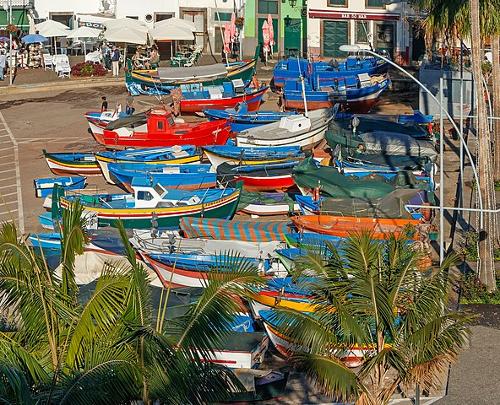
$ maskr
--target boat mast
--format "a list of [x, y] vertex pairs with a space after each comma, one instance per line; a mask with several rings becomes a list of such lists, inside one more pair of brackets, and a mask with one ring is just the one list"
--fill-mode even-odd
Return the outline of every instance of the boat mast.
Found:
[[300, 66], [300, 60], [298, 56], [297, 57], [298, 67], [300, 80], [301, 82], [301, 87], [303, 100], [304, 106], [304, 114], [307, 119], [308, 117], [308, 113], [306, 96], [305, 89], [304, 77], [302, 74]]

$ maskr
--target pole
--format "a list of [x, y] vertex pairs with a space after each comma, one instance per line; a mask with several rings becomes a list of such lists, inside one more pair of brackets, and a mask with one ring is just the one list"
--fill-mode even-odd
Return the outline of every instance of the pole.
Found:
[[[463, 134], [464, 127], [463, 120], [463, 109], [464, 97], [463, 90], [464, 85], [463, 74], [463, 51], [462, 40], [461, 43], [460, 66], [460, 133]], [[464, 143], [460, 142], [459, 148], [460, 164], [460, 183], [459, 204], [463, 206], [463, 200], [464, 178], [464, 153], [463, 144]]]
[[440, 227], [439, 225], [440, 232], [440, 245], [439, 249], [440, 257], [440, 264], [442, 264], [444, 260], [444, 210], [443, 206], [444, 202], [444, 131], [444, 119], [443, 102], [444, 80], [442, 76], [440, 78], [439, 94], [440, 98], [440, 140], [439, 144], [440, 164], [440, 188], [439, 192], [440, 208]]
[[[13, 55], [12, 42], [13, 40], [11, 31], [9, 31], [9, 49], [10, 47], [9, 56], [9, 85], [13, 85]], [[9, 25], [12, 25], [12, 0], [9, 0]]]

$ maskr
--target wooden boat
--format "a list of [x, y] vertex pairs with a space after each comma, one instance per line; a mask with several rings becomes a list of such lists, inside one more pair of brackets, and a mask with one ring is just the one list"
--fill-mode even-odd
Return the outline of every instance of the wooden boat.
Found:
[[126, 228], [150, 229], [155, 228], [168, 228], [177, 227], [181, 218], [202, 216], [206, 218], [223, 218], [230, 219], [235, 213], [239, 198], [240, 189], [210, 189], [190, 191], [167, 189], [158, 184], [153, 187], [141, 179], [134, 179], [132, 186], [135, 194], [109, 194], [87, 195], [72, 195], [61, 198], [60, 204], [63, 209], [67, 209], [73, 201], [78, 200], [83, 206], [89, 221], [95, 222], [97, 227], [116, 226], [117, 220], [122, 220]]
[[182, 96], [180, 103], [180, 109], [182, 113], [192, 113], [201, 112], [207, 109], [220, 109], [233, 108], [238, 104], [242, 102], [246, 102], [249, 111], [254, 111], [259, 109], [263, 96], [268, 90], [268, 86], [262, 86], [256, 88], [245, 86], [243, 82], [237, 85], [233, 82], [224, 82], [219, 86], [204, 86], [190, 85], [185, 87], [181, 86]]
[[324, 85], [330, 85], [334, 83], [334, 80], [365, 73], [370, 75], [384, 73], [388, 70], [389, 64], [379, 59], [370, 56], [361, 59], [357, 57], [351, 56], [340, 62], [331, 60], [330, 62], [318, 61], [310, 61], [303, 59], [290, 58], [278, 61], [273, 70], [273, 83], [275, 87], [282, 88], [287, 81], [296, 80], [298, 76], [303, 75], [308, 78], [315, 77]]
[[311, 232], [300, 232], [298, 233], [289, 233], [285, 235], [286, 242], [290, 247], [294, 247], [310, 249], [323, 248], [330, 244], [340, 249], [345, 239], [337, 236], [328, 235]]
[[56, 233], [38, 233], [30, 234], [28, 238], [31, 244], [35, 248], [61, 250], [61, 236], [58, 232]]
[[295, 203], [294, 199], [290, 197], [287, 193], [273, 192], [256, 192], [242, 191], [238, 208], [238, 213], [245, 213], [254, 217], [263, 216], [288, 215], [290, 213], [298, 212], [300, 209], [299, 205]]
[[39, 223], [42, 227], [42, 228], [50, 230], [54, 230], [54, 223], [52, 217], [52, 213], [50, 212], [44, 212], [38, 216], [38, 219]]
[[43, 148], [43, 153], [48, 166], [52, 173], [59, 175], [77, 175], [86, 176], [101, 175], [101, 170], [96, 158], [92, 152], [60, 153], [49, 153]]
[[128, 116], [125, 112], [111, 111], [90, 111], [85, 113], [84, 115], [87, 120], [89, 127], [90, 132], [94, 134], [102, 134], [104, 129], [113, 121], [115, 121], [118, 119], [128, 117]]
[[[343, 173], [353, 173], [360, 172], [364, 173], [368, 172], [375, 173], [396, 173], [400, 171], [410, 171], [417, 176], [432, 176], [435, 170], [433, 163], [427, 158], [416, 158], [401, 156], [387, 156], [384, 160], [384, 156], [376, 155], [363, 155], [368, 160], [362, 160], [349, 157], [341, 160], [335, 159], [334, 164]], [[376, 163], [370, 160], [376, 160]]]
[[[338, 216], [319, 214], [321, 215], [311, 215], [295, 216], [291, 218], [292, 222], [299, 231], [309, 231], [324, 234], [342, 237], [349, 237], [351, 234], [362, 231], [366, 231], [371, 232], [372, 239], [387, 239], [392, 235], [397, 237], [405, 233], [407, 227], [415, 227], [421, 223], [421, 220], [407, 219], [383, 218], [357, 217]], [[418, 236], [415, 230], [408, 229], [408, 234], [414, 238]]]
[[166, 287], [170, 286], [175, 287], [199, 287], [204, 288], [208, 286], [210, 277], [217, 277], [217, 272], [231, 272], [237, 262], [253, 265], [257, 273], [257, 269], [265, 274], [274, 275], [278, 270], [278, 263], [268, 258], [235, 257], [230, 260], [225, 260], [223, 255], [208, 255], [192, 253], [191, 254], [177, 253], [165, 253], [161, 254], [147, 253], [139, 251], [140, 256], [147, 264], [153, 268], [162, 282]]
[[34, 179], [35, 196], [39, 198], [44, 198], [52, 194], [53, 189], [56, 184], [66, 190], [77, 190], [85, 188], [86, 184], [86, 177], [76, 176], [68, 176], [70, 177], [47, 178], [42, 178]]
[[216, 85], [223, 83], [221, 82], [240, 79], [245, 82], [250, 80], [254, 75], [257, 62], [256, 57], [255, 59], [233, 63], [228, 66], [221, 64], [199, 66], [195, 66], [187, 68], [161, 68], [154, 70], [133, 70], [130, 63], [130, 69], [126, 74], [126, 82], [127, 90], [133, 95], [147, 94], [152, 95], [168, 94], [172, 88], [182, 85], [189, 84]]
[[288, 371], [283, 372], [276, 370], [242, 369], [238, 369], [233, 371], [239, 381], [245, 386], [246, 392], [240, 392], [232, 393], [227, 401], [223, 401], [223, 403], [251, 403], [265, 401], [276, 400], [285, 394], [289, 373]]
[[249, 112], [247, 104], [244, 101], [233, 108], [222, 110], [208, 109], [203, 111], [204, 115], [210, 120], [225, 119], [227, 120], [233, 132], [240, 132], [250, 128], [272, 123], [278, 121], [282, 118], [299, 114], [296, 112], [287, 112], [261, 111]]
[[132, 192], [131, 182], [136, 177], [148, 179], [152, 185], [158, 183], [167, 188], [176, 188], [184, 190], [191, 190], [216, 187], [217, 183], [217, 176], [215, 172], [211, 172], [211, 164], [169, 165], [158, 165], [138, 164], [116, 163], [109, 163], [108, 168], [113, 183], [118, 185], [127, 191]]
[[257, 147], [268, 146], [266, 147], [287, 146], [307, 146], [315, 144], [323, 139], [329, 124], [333, 120], [333, 115], [331, 111], [326, 109], [322, 109], [309, 112], [307, 117], [303, 115], [293, 115], [288, 117], [284, 117], [278, 122], [273, 123], [248, 129], [236, 135], [236, 140], [237, 146], [246, 147], [252, 146]]
[[[324, 108], [330, 108], [337, 104], [345, 105], [350, 111], [363, 113], [368, 112], [373, 108], [378, 101], [380, 94], [388, 88], [390, 84], [390, 80], [384, 76], [364, 76], [362, 80], [358, 77], [351, 76], [343, 79], [339, 79], [335, 86], [323, 87], [306, 82], [305, 85], [305, 95], [308, 110], [312, 110]], [[284, 106], [288, 109], [305, 110], [301, 81], [287, 81], [284, 86], [283, 97]]]
[[93, 134], [96, 141], [110, 149], [116, 149], [158, 147], [181, 145], [188, 145], [201, 146], [217, 144], [225, 144], [231, 134], [230, 128], [225, 120], [197, 123], [176, 123], [173, 116], [166, 109], [158, 108], [154, 108], [146, 113], [145, 116], [140, 116], [137, 121], [128, 120], [122, 124], [120, 120], [115, 121], [104, 129], [102, 134]]
[[110, 175], [108, 165], [111, 163], [140, 164], [155, 165], [161, 164], [166, 165], [172, 165], [198, 163], [200, 160], [200, 156], [194, 146], [190, 145], [179, 146], [130, 150], [118, 151], [107, 151], [96, 153], [95, 157], [107, 182], [113, 184], [113, 180]]
[[297, 195], [296, 200], [300, 207], [302, 214], [307, 215], [319, 214], [342, 215], [360, 217], [383, 218], [413, 219], [430, 221], [431, 211], [428, 209], [421, 209], [407, 208], [407, 205], [431, 205], [428, 193], [422, 190], [406, 189], [398, 189], [380, 198], [371, 199], [349, 198], [334, 198], [321, 196], [318, 200], [311, 196], [303, 196]]
[[288, 161], [284, 162], [259, 165], [247, 165], [237, 166], [225, 163], [217, 167], [217, 176], [220, 183], [225, 184], [227, 183], [233, 186], [239, 182], [243, 182], [243, 188], [248, 191], [285, 191], [295, 186], [292, 176], [292, 170], [298, 162], [296, 161]]
[[214, 168], [217, 169], [220, 164], [227, 163], [237, 165], [258, 165], [275, 163], [292, 160], [299, 160], [305, 157], [299, 146], [273, 147], [241, 147], [226, 145], [217, 145], [215, 146], [206, 146], [202, 148], [204, 153], [207, 157]]
[[229, 220], [202, 218], [180, 218], [179, 226], [184, 236], [188, 238], [204, 238], [245, 241], [259, 242], [276, 241], [284, 241], [284, 234], [288, 233], [290, 224], [288, 221], [255, 221]]

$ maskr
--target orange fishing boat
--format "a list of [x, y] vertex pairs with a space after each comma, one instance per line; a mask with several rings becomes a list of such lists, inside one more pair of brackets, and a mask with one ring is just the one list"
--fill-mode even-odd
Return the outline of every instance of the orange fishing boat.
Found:
[[[291, 218], [295, 226], [301, 231], [305, 230], [318, 233], [342, 237], [347, 237], [356, 232], [363, 231], [372, 232], [372, 239], [387, 239], [392, 235], [399, 237], [407, 225], [416, 226], [421, 223], [420, 220], [406, 219], [372, 218], [324, 215], [304, 215], [302, 216], [295, 216]], [[418, 238], [418, 233], [414, 232], [413, 238]]]

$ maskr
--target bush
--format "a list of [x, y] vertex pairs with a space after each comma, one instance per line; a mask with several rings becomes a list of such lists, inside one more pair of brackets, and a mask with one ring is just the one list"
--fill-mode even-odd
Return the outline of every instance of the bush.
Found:
[[101, 64], [89, 62], [85, 62], [83, 63], [79, 63], [73, 66], [71, 70], [71, 74], [78, 77], [105, 76], [107, 71], [104, 66]]
[[485, 288], [481, 283], [474, 272], [470, 272], [462, 275], [460, 282], [461, 296], [461, 304], [500, 304], [500, 278], [497, 278], [497, 291], [491, 294], [487, 292]]

